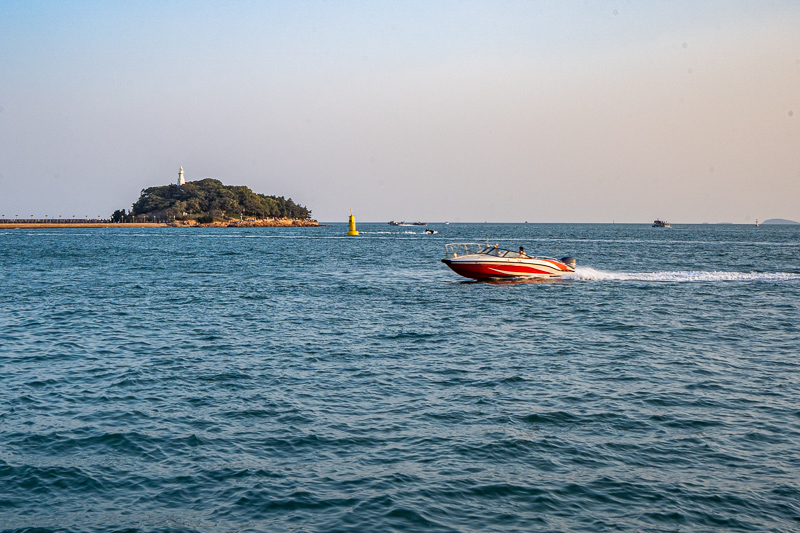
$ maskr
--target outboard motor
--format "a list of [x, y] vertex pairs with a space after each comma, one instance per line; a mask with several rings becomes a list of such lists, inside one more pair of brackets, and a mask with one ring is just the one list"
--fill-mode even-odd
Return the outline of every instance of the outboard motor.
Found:
[[560, 259], [560, 261], [573, 269], [575, 269], [576, 265], [576, 260], [574, 257], [568, 256]]

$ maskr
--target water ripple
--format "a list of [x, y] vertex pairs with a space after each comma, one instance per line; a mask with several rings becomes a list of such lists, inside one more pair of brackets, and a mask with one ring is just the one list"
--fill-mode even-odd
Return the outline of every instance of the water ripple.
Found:
[[[643, 225], [454, 225], [438, 227], [440, 238], [384, 232], [385, 225], [367, 225], [360, 239], [345, 239], [339, 227], [294, 229], [85, 231], [11, 232], [0, 234], [0, 519], [1, 531], [622, 531], [795, 531], [800, 515], [800, 361], [800, 282], [796, 261], [800, 233], [789, 228], [755, 233], [744, 227], [683, 227], [656, 234]], [[580, 262], [576, 275], [559, 283], [461, 283], [439, 262], [443, 242], [485, 240], [487, 231], [505, 244], [552, 249], [556, 241]], [[775, 252], [754, 259], [759, 248]]]

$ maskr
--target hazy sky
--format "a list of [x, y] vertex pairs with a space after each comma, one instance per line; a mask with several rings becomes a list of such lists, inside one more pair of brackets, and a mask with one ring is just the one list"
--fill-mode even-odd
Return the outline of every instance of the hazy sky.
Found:
[[293, 1], [213, 2], [191, 1], [36, 2], [0, 0], [0, 215], [104, 216], [137, 200], [140, 189], [174, 182], [182, 165], [188, 181], [210, 177], [262, 193], [287, 196], [310, 208], [320, 221], [345, 221], [351, 207], [360, 221], [409, 220], [571, 222], [646, 222], [660, 216], [674, 222], [749, 222], [776, 217], [800, 220], [800, 1], [539, 2], [535, 1]]

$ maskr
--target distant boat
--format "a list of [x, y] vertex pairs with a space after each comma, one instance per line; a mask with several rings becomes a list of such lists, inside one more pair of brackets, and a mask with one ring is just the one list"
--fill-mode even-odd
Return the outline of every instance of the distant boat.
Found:
[[425, 222], [418, 222], [408, 223], [404, 221], [400, 221], [400, 222], [393, 220], [387, 223], [390, 225], [395, 226], [425, 226], [428, 224]]
[[439, 233], [435, 230], [433, 230], [429, 228], [425, 230], [426, 235], [427, 234], [436, 234]]
[[664, 220], [657, 219], [653, 221], [652, 227], [667, 228], [671, 228], [671, 226], [668, 222]]
[[755, 224], [756, 227], [759, 227], [760, 225], [758, 221], [758, 219], [756, 219]]

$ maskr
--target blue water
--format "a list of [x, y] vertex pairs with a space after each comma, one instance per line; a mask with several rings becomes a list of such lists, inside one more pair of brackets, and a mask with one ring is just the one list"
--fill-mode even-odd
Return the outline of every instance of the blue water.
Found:
[[[384, 224], [359, 224], [360, 238], [344, 238], [345, 224], [317, 228], [0, 230], [0, 531], [143, 531], [798, 531], [800, 520], [800, 226], [677, 226], [668, 231], [643, 225], [435, 224], [438, 234]], [[461, 279], [441, 263], [445, 243], [485, 240], [543, 255], [576, 256], [579, 268], [569, 280], [515, 283], [477, 283]]]

